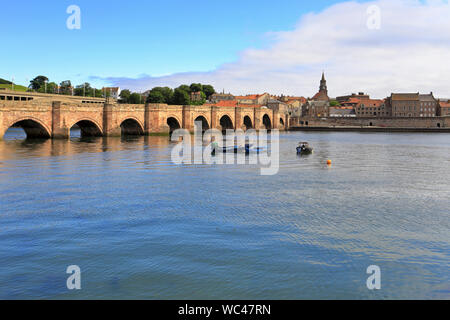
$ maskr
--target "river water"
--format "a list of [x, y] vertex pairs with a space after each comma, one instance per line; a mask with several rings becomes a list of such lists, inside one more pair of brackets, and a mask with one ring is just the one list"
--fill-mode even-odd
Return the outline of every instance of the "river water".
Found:
[[[4, 141], [0, 141], [0, 298], [21, 299], [276, 299], [450, 299], [450, 134], [320, 133], [286, 133], [280, 135], [280, 172], [274, 176], [262, 176], [256, 165], [174, 165], [169, 158], [173, 147], [166, 137], [74, 139], [67, 141], [23, 141], [19, 129], [10, 129]], [[68, 291], [66, 268], [77, 264], [81, 269], [81, 290]], [[366, 268], [375, 264], [381, 268], [381, 290], [368, 290]], [[313, 155], [298, 158], [294, 150], [299, 141], [308, 141], [316, 148]], [[330, 168], [326, 163], [329, 158], [334, 162]]]

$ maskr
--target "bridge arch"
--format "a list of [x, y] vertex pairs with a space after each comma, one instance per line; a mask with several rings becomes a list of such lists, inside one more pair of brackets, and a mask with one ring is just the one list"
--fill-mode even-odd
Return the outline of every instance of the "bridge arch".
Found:
[[245, 129], [246, 130], [253, 129], [253, 123], [251, 118], [247, 115], [244, 118], [243, 125], [244, 123]]
[[32, 117], [24, 117], [16, 120], [8, 125], [4, 134], [11, 128], [16, 127], [20, 127], [25, 131], [27, 139], [47, 139], [51, 138], [51, 130], [40, 120], [36, 118]]
[[263, 125], [266, 130], [270, 130], [272, 127], [272, 122], [269, 115], [268, 114], [264, 114], [262, 121]]
[[194, 127], [195, 127], [197, 122], [201, 122], [202, 124], [202, 132], [204, 132], [210, 129], [210, 126], [207, 119], [203, 116], [201, 115], [196, 118], [195, 117], [194, 123]]
[[103, 133], [101, 128], [96, 121], [87, 118], [85, 119], [80, 119], [75, 122], [70, 126], [70, 130], [71, 130], [75, 127], [79, 128], [81, 133], [81, 137], [98, 137], [103, 136]]
[[220, 119], [220, 125], [222, 130], [224, 131], [228, 129], [234, 129], [233, 121], [232, 120], [230, 116], [225, 114]]
[[170, 116], [169, 115], [166, 122], [169, 127], [169, 131], [170, 135], [176, 130], [181, 128], [181, 126], [180, 122], [176, 117]]
[[123, 121], [122, 122], [120, 126], [122, 135], [133, 135], [135, 136], [144, 135], [144, 128], [140, 122], [140, 121], [134, 118], [128, 118]]

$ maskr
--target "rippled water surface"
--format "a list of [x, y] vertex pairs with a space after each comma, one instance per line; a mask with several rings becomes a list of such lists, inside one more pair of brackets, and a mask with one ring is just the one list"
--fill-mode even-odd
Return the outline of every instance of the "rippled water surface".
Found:
[[[175, 165], [169, 160], [173, 145], [164, 137], [150, 137], [60, 141], [21, 141], [19, 132], [11, 129], [5, 141], [0, 141], [0, 298], [57, 298], [232, 299], [299, 299], [308, 298], [331, 299], [383, 299], [450, 298], [450, 134], [285, 133], [280, 136], [280, 172], [274, 176], [261, 176], [257, 166], [241, 165]], [[68, 291], [66, 287], [66, 267], [77, 264], [82, 269], [82, 291]], [[382, 272], [382, 289], [373, 293], [366, 288], [366, 268], [371, 265], [379, 265]], [[300, 158], [294, 153], [297, 141], [309, 141], [317, 150], [313, 155]], [[327, 167], [326, 159], [334, 160], [332, 167]]]

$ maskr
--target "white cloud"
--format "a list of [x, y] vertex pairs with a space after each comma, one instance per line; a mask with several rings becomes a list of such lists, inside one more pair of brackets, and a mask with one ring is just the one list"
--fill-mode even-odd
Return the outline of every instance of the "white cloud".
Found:
[[[437, 96], [450, 97], [450, 6], [447, 1], [381, 0], [368, 3], [346, 2], [335, 5], [317, 14], [310, 13], [301, 18], [294, 30], [268, 34], [266, 38], [271, 38], [271, 45], [264, 49], [249, 49], [242, 52], [238, 61], [224, 65], [210, 72], [182, 73], [159, 77], [144, 76], [138, 79], [122, 78], [111, 78], [105, 79], [114, 84], [141, 91], [160, 85], [175, 87], [183, 83], [200, 82], [213, 84], [218, 91], [223, 88], [236, 94], [267, 92], [282, 94], [312, 96], [317, 91], [322, 70], [326, 71], [330, 96], [334, 96], [359, 91], [367, 92], [378, 98], [386, 97], [391, 92], [434, 92]], [[367, 8], [372, 5], [377, 5], [381, 10], [381, 29], [371, 31], [367, 26]]]

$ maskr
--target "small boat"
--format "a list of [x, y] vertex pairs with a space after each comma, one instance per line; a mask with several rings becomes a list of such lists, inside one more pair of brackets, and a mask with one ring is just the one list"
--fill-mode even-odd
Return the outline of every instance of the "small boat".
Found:
[[262, 147], [257, 147], [247, 144], [246, 144], [245, 148], [245, 152], [247, 155], [251, 153], [259, 153], [264, 151], [268, 148]]
[[238, 146], [220, 147], [217, 145], [212, 147], [212, 155], [214, 156], [218, 153], [237, 153], [242, 150], [244, 150], [244, 148]]
[[312, 154], [313, 152], [313, 148], [309, 146], [309, 143], [307, 142], [300, 142], [299, 145], [296, 150], [298, 155], [303, 155]]

